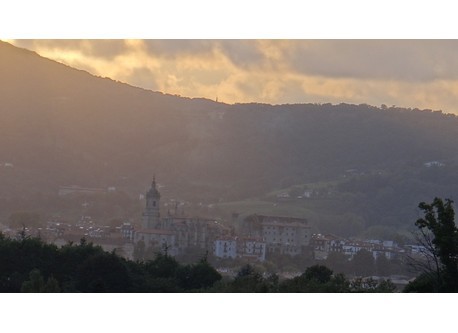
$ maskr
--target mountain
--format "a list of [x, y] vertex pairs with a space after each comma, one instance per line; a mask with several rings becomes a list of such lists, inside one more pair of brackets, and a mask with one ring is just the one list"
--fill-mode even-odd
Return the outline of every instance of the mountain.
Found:
[[166, 196], [197, 202], [235, 201], [260, 196], [296, 185], [341, 179], [354, 169], [361, 176], [338, 186], [341, 192], [362, 193], [361, 186], [381, 189], [387, 182], [374, 180], [381, 171], [394, 182], [401, 174], [421, 175], [427, 162], [438, 161], [448, 168], [447, 178], [439, 185], [436, 176], [429, 176], [425, 186], [416, 189], [430, 195], [455, 195], [458, 181], [454, 176], [458, 162], [458, 117], [437, 111], [399, 108], [379, 108], [367, 105], [296, 104], [291, 105], [241, 104], [229, 105], [204, 99], [192, 99], [145, 90], [106, 78], [101, 78], [42, 57], [32, 52], [0, 41], [0, 167], [0, 197], [9, 198], [35, 193], [57, 193], [59, 186], [70, 185], [105, 188], [112, 186], [131, 194], [143, 193], [155, 174]]

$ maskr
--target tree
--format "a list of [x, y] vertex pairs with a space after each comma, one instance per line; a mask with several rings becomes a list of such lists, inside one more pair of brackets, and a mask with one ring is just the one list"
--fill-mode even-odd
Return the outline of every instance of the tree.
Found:
[[279, 287], [279, 292], [296, 293], [302, 292], [313, 293], [315, 292], [326, 293], [330, 292], [334, 293], [349, 292], [349, 282], [343, 274], [333, 274], [333, 271], [322, 265], [314, 265], [307, 268], [302, 275], [282, 282]]
[[397, 287], [389, 280], [385, 280], [377, 281], [371, 278], [363, 278], [359, 277], [352, 280], [350, 284], [350, 291], [358, 293], [368, 292], [375, 293], [391, 293], [395, 291]]
[[305, 274], [304, 276], [306, 280], [315, 280], [320, 283], [325, 283], [330, 281], [333, 273], [333, 271], [327, 267], [322, 265], [315, 265], [306, 269]]
[[144, 241], [140, 240], [134, 246], [133, 256], [134, 260], [139, 261], [141, 261], [145, 259], [145, 245]]
[[241, 267], [233, 281], [232, 281], [224, 288], [223, 292], [242, 293], [261, 293], [270, 292], [272, 287], [276, 286], [277, 281], [273, 279], [266, 280], [252, 265], [248, 264]]
[[43, 289], [43, 292], [50, 293], [57, 293], [61, 291], [59, 285], [58, 281], [52, 276], [50, 276], [47, 281]]
[[373, 274], [374, 272], [374, 259], [371, 252], [368, 251], [364, 249], [362, 249], [356, 253], [350, 263], [351, 265], [352, 270], [355, 275], [362, 276], [368, 276]]
[[349, 267], [349, 260], [347, 256], [343, 253], [341, 252], [337, 252], [333, 251], [332, 253], [331, 251], [325, 261], [325, 265], [337, 273], [348, 273], [350, 272]]
[[29, 274], [29, 280], [23, 282], [21, 288], [21, 292], [28, 293], [55, 293], [60, 292], [59, 284], [57, 280], [52, 276], [48, 278], [45, 284], [44, 279], [39, 269], [33, 269]]
[[375, 261], [377, 275], [382, 276], [387, 276], [391, 274], [392, 274], [392, 266], [390, 260], [388, 260], [384, 254], [382, 254], [377, 257]]
[[183, 289], [188, 290], [203, 289], [208, 288], [212, 286], [218, 281], [222, 279], [222, 277], [208, 262], [205, 257], [196, 264], [181, 266], [177, 269], [177, 277], [180, 285]]
[[132, 283], [127, 266], [124, 259], [112, 253], [102, 252], [93, 255], [87, 258], [78, 266], [77, 275], [77, 289], [83, 292], [130, 292], [131, 290]]
[[[414, 265], [421, 268], [423, 272], [421, 279], [422, 290], [425, 291], [425, 286], [428, 285], [427, 281], [430, 281], [430, 286], [434, 292], [458, 292], [458, 230], [455, 224], [454, 217], [453, 201], [449, 199], [445, 199], [445, 203], [442, 199], [436, 197], [431, 204], [421, 202], [418, 207], [424, 211], [424, 217], [417, 220], [415, 224], [419, 229], [418, 241], [424, 249], [423, 253], [425, 258], [424, 262], [414, 261]], [[417, 291], [410, 284], [408, 291]]]
[[44, 284], [44, 279], [41, 273], [38, 269], [34, 269], [30, 272], [29, 276], [29, 280], [28, 281], [24, 281], [21, 287], [21, 292], [31, 293], [35, 293], [42, 292], [44, 288], [45, 282]]

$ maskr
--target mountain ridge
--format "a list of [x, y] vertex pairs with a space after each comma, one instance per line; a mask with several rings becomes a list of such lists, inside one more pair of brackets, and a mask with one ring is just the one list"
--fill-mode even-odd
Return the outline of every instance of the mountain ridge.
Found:
[[[290, 104], [274, 105], [257, 103], [225, 104], [202, 98], [181, 97], [143, 89], [91, 74], [39, 56], [35, 52], [19, 49], [6, 43], [0, 43], [0, 134], [0, 163], [14, 164], [14, 168], [0, 168], [0, 197], [8, 198], [33, 193], [56, 194], [60, 186], [73, 184], [88, 187], [115, 187], [132, 195], [144, 192], [154, 174], [164, 186], [164, 195], [198, 203], [238, 200], [260, 196], [278, 189], [342, 177], [349, 168], [369, 173], [375, 170], [420, 170], [425, 162], [439, 160], [451, 167], [458, 163], [458, 148], [454, 142], [458, 132], [458, 117], [438, 111], [392, 107], [382, 108], [367, 105], [337, 104]], [[447, 187], [446, 195], [455, 193]], [[434, 193], [434, 183], [428, 193]]]

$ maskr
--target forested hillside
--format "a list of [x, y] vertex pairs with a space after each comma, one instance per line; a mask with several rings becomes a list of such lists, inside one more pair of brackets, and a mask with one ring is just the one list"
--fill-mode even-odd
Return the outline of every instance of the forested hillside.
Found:
[[[332, 187], [339, 202], [351, 205], [347, 212], [365, 219], [364, 228], [372, 224], [396, 225], [414, 211], [417, 203], [435, 196], [452, 197], [457, 194], [458, 117], [437, 111], [359, 105], [303, 104], [299, 105], [225, 104], [203, 99], [192, 99], [148, 91], [104, 78], [100, 78], [41, 57], [34, 53], [0, 42], [0, 196], [3, 200], [2, 207], [8, 207], [6, 200], [38, 194], [55, 195], [62, 184], [105, 188], [112, 186], [131, 195], [144, 192], [155, 173], [167, 197], [179, 197], [192, 202], [233, 202], [255, 197], [269, 197], [269, 193], [297, 186], [302, 190], [310, 184], [326, 181], [336, 182]], [[337, 206], [323, 197], [319, 205], [307, 206], [316, 214], [321, 215]], [[426, 167], [425, 162], [440, 161], [441, 166]], [[337, 214], [346, 214], [344, 205]], [[399, 210], [411, 208], [408, 215]]]

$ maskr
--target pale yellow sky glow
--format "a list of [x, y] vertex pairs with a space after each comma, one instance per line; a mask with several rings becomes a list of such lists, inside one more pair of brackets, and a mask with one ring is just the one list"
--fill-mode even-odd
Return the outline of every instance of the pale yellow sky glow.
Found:
[[458, 41], [454, 40], [8, 40], [14, 45], [36, 51], [41, 55], [89, 72], [95, 75], [110, 78], [147, 89], [189, 97], [203, 97], [229, 103], [255, 102], [276, 104], [291, 103], [365, 103], [377, 106], [384, 104], [415, 108], [439, 110], [449, 113], [458, 113], [458, 58]]

